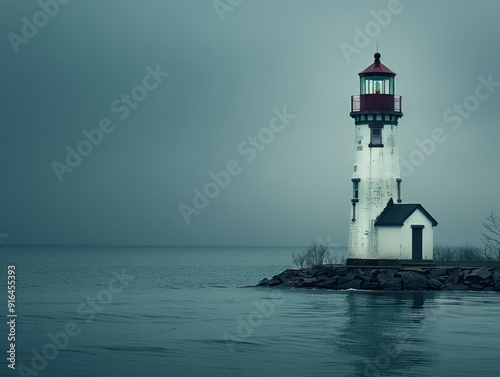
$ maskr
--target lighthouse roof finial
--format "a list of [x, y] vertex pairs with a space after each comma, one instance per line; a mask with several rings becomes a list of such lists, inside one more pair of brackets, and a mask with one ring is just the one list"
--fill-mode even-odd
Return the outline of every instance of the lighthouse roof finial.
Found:
[[361, 76], [370, 75], [391, 75], [395, 77], [396, 73], [392, 71], [380, 62], [381, 55], [378, 51], [374, 55], [375, 61], [368, 67], [358, 74]]

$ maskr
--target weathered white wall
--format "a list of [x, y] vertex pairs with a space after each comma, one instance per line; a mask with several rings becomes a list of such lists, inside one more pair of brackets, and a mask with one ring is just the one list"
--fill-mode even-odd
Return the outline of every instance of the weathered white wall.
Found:
[[411, 249], [410, 252], [410, 258], [403, 254], [402, 249], [402, 245], [403, 241], [402, 236], [402, 227], [398, 226], [384, 226], [380, 227], [375, 227], [378, 235], [379, 242], [378, 246], [379, 254], [379, 258], [388, 259], [411, 259]]
[[431, 221], [418, 209], [405, 221], [403, 227], [395, 226], [383, 226], [375, 227], [378, 235], [379, 245], [379, 258], [384, 259], [412, 259], [412, 225], [424, 225], [423, 233], [422, 260], [429, 260], [433, 258], [432, 249], [433, 251], [433, 229]]
[[[386, 206], [390, 198], [397, 201], [397, 186], [396, 179], [400, 178], [398, 143], [398, 130], [396, 125], [384, 125], [382, 132], [382, 142], [385, 146], [369, 148], [370, 140], [370, 129], [368, 125], [355, 125], [355, 145], [353, 174], [351, 178], [359, 178], [359, 201], [356, 205], [356, 221], [350, 224], [348, 258], [361, 258], [365, 259], [382, 258], [377, 251], [377, 235], [373, 225], [376, 218]], [[352, 218], [352, 205], [351, 207], [351, 220]]]

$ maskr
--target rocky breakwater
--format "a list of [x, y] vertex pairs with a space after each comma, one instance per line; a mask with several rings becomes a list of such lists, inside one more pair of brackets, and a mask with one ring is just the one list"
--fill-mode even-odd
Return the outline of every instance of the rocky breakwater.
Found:
[[306, 269], [288, 269], [270, 279], [266, 278], [259, 282], [256, 286], [269, 287], [308, 288], [319, 288], [339, 290], [353, 289], [374, 290], [461, 290], [488, 291], [500, 291], [500, 268], [443, 267], [421, 268], [412, 267], [376, 268], [341, 266], [318, 266]]

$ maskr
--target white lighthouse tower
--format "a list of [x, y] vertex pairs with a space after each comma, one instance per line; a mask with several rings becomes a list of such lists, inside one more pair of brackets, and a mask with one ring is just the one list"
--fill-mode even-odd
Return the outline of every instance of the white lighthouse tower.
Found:
[[355, 123], [354, 165], [352, 179], [353, 188], [347, 265], [377, 265], [432, 264], [433, 227], [437, 225], [436, 220], [419, 204], [402, 204], [398, 143], [398, 121], [402, 117], [401, 96], [395, 94], [395, 73], [380, 62], [381, 55], [377, 51], [374, 63], [360, 73], [360, 94], [351, 97], [351, 115]]

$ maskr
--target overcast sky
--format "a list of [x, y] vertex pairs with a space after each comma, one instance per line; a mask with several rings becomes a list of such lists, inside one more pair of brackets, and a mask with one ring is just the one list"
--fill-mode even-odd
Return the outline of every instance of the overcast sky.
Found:
[[[0, 200], [0, 228], [4, 244], [293, 245], [305, 245], [318, 237], [346, 246], [349, 224], [355, 124], [349, 116], [351, 95], [359, 93], [358, 72], [372, 63], [377, 40], [384, 64], [397, 73], [396, 93], [402, 95], [404, 116], [399, 123], [400, 155], [412, 166], [404, 168], [403, 202], [419, 202], [440, 222], [435, 231], [435, 243], [445, 244], [479, 243], [482, 222], [492, 208], [500, 215], [499, 133], [500, 83], [499, 1], [417, 1], [247, 0], [222, 0], [214, 5], [213, 0], [74, 0], [55, 6], [52, 0], [46, 0], [45, 12], [37, 1], [3, 0], [0, 4], [1, 51]], [[431, 138], [437, 132], [447, 141], [430, 146], [423, 160], [416, 142]], [[196, 188], [202, 192], [207, 185], [210, 198], [193, 203]], [[221, 189], [209, 174], [229, 169], [233, 175], [219, 174]], [[454, 112], [455, 103], [471, 111]], [[274, 131], [264, 130], [276, 116]], [[68, 156], [68, 148], [86, 156]], [[253, 147], [248, 137], [261, 137]]]

